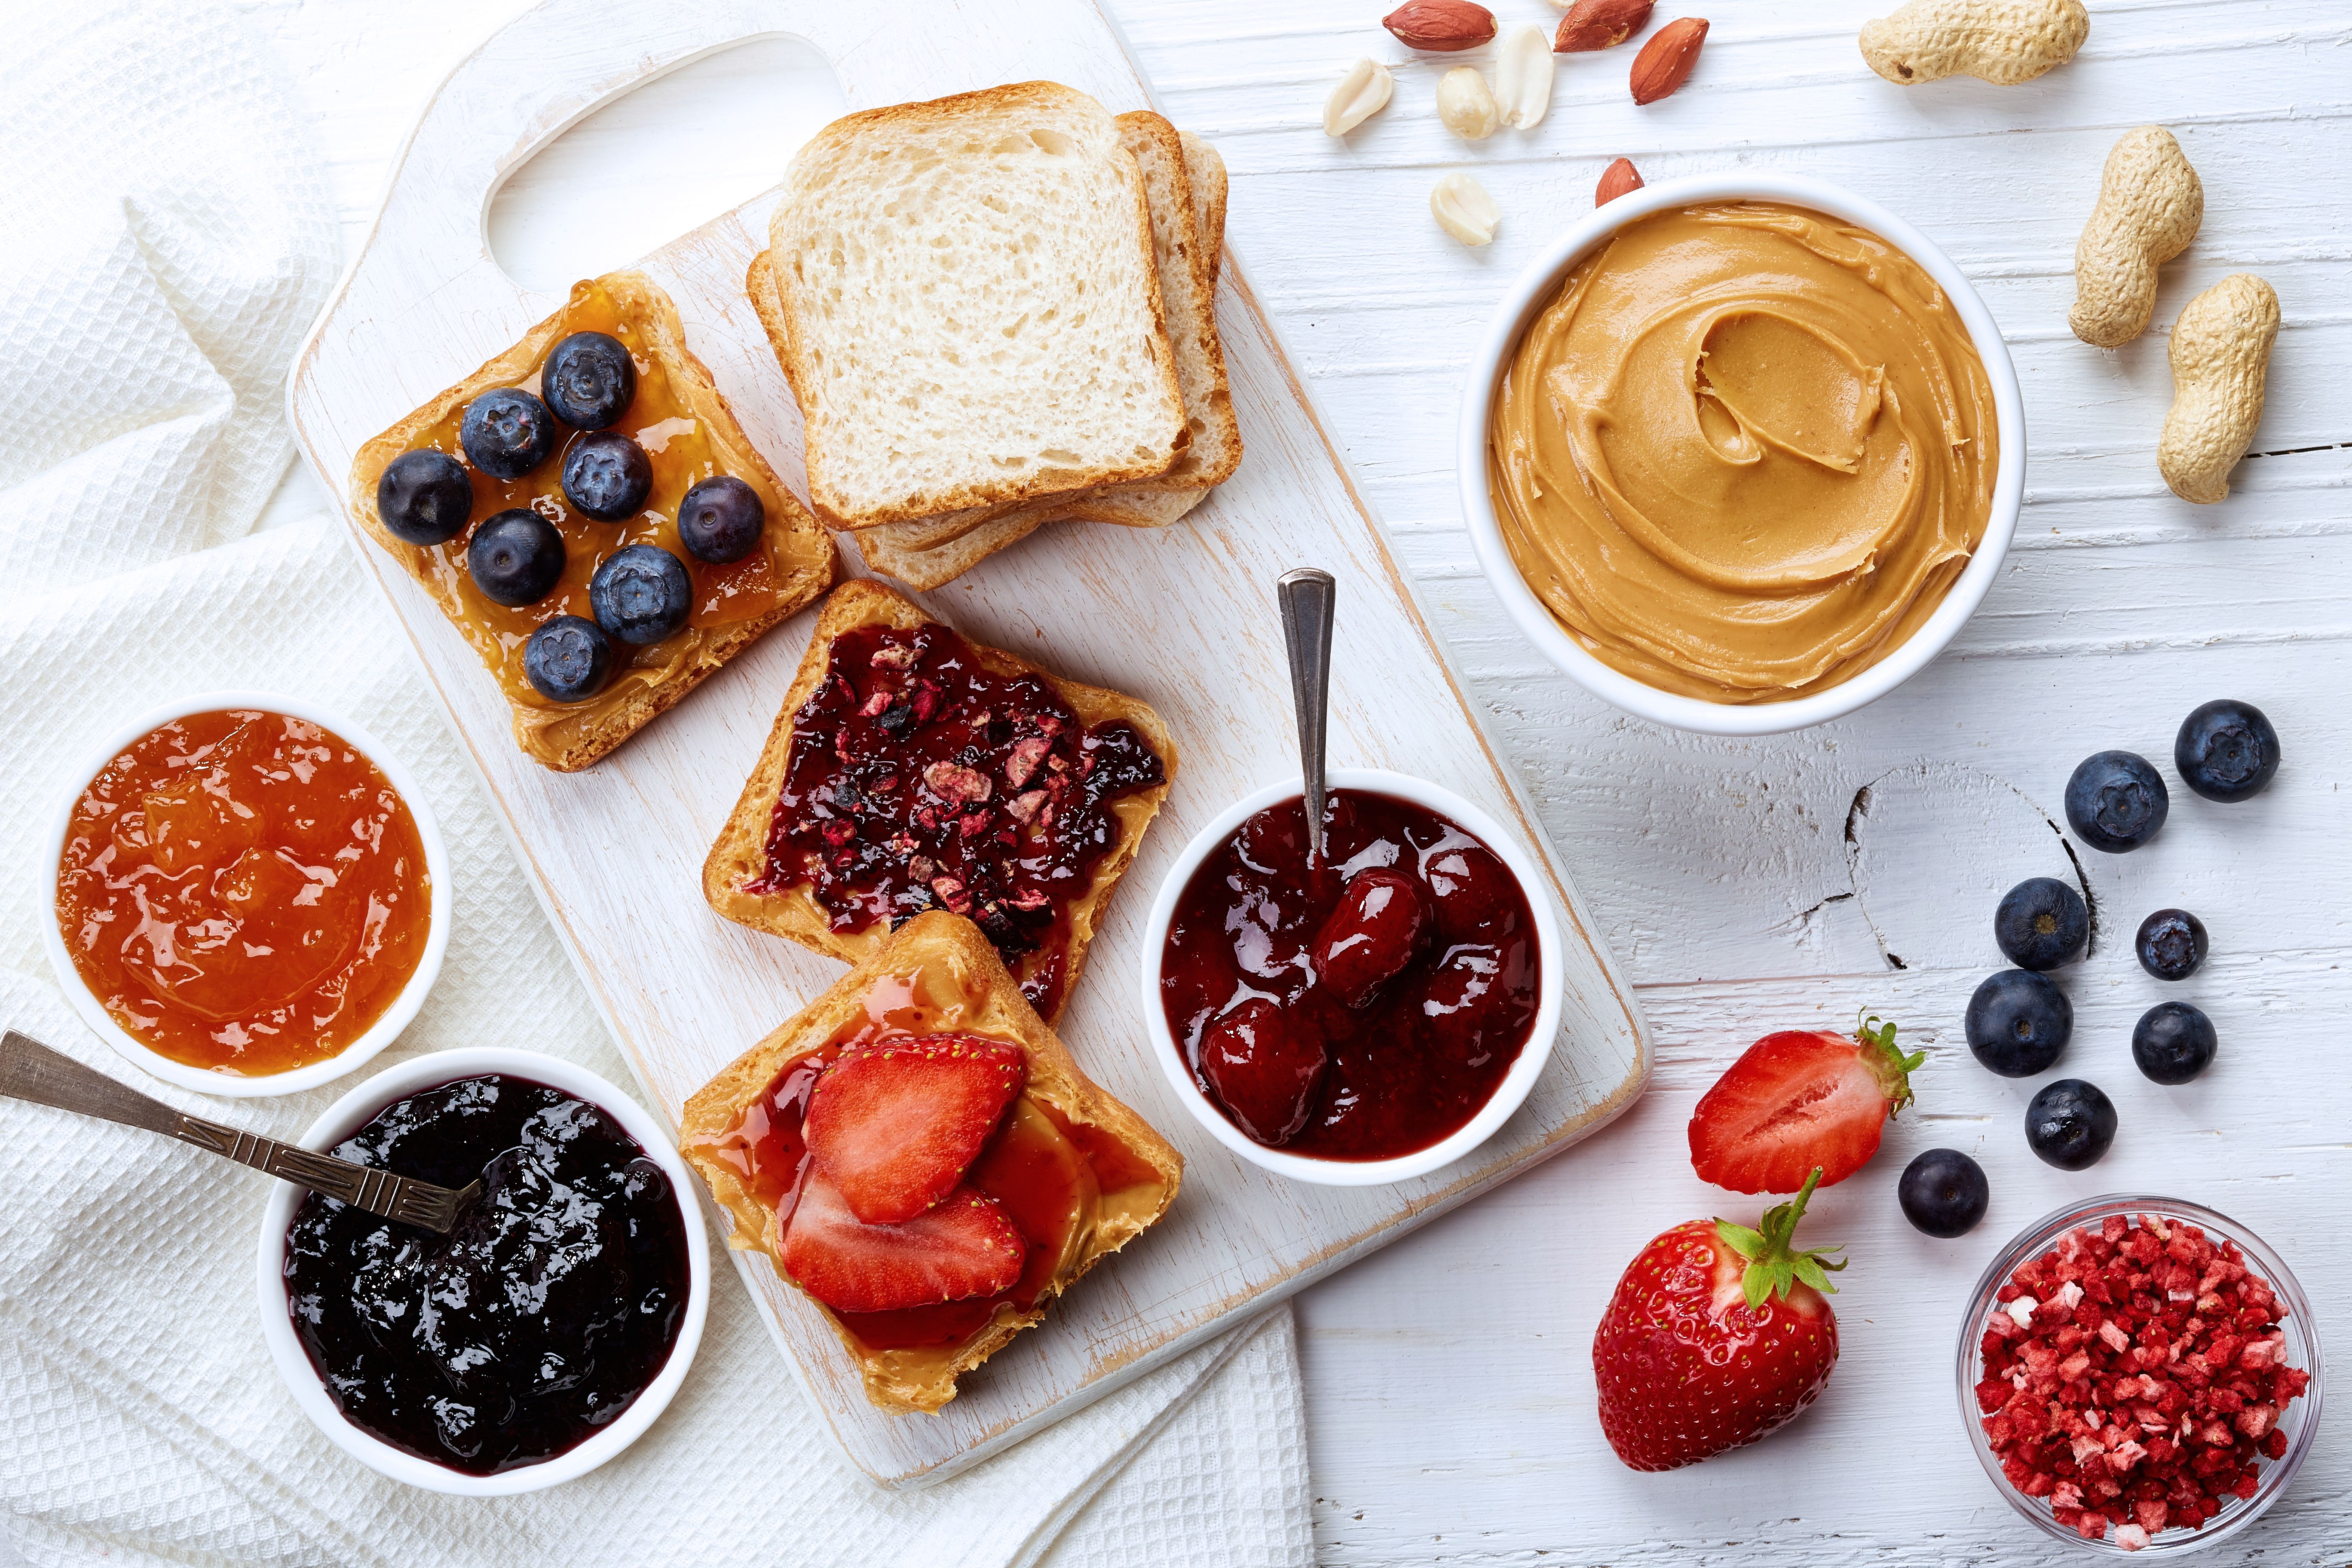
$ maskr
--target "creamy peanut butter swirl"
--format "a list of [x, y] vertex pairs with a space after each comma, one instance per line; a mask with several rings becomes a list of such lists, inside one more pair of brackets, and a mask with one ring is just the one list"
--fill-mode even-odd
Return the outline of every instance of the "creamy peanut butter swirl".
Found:
[[1938, 605], [1986, 531], [1998, 456], [1993, 396], [1980, 359], [1952, 302], [1916, 262], [1876, 236], [1806, 209], [1756, 202], [1665, 210], [1631, 222], [1570, 272], [1516, 350], [1488, 420], [1488, 481], [1504, 537], [1521, 574], [1579, 644], [1612, 668], [1663, 690], [1732, 704], [1791, 700], [1842, 683], [1898, 647]]

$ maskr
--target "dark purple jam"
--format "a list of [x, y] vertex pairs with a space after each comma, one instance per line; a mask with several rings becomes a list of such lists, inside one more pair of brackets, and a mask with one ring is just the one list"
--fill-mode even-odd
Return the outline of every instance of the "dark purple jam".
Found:
[[1065, 997], [1070, 931], [1066, 910], [1092, 887], [1097, 868], [1122, 837], [1110, 801], [1167, 782], [1166, 765], [1139, 729], [1120, 719], [1087, 727], [1040, 676], [992, 672], [954, 631], [929, 622], [914, 628], [860, 626], [832, 643], [825, 679], [796, 712], [786, 776], [771, 821], [767, 868], [751, 892], [807, 886], [836, 932], [859, 931], [939, 908], [972, 920], [991, 941], [1039, 1014], [1053, 1018]]
[[285, 1272], [294, 1328], [332, 1399], [351, 1422], [394, 1447], [459, 1472], [483, 1476], [540, 1462], [575, 1447], [617, 1418], [659, 1374], [677, 1341], [690, 1287], [682, 1210], [662, 1170], [610, 1115], [592, 1104], [529, 1079], [497, 1073], [461, 1080], [394, 1102], [332, 1152], [337, 1157], [455, 1188], [480, 1178], [484, 1193], [446, 1238], [313, 1194], [301, 1202], [289, 1233]]

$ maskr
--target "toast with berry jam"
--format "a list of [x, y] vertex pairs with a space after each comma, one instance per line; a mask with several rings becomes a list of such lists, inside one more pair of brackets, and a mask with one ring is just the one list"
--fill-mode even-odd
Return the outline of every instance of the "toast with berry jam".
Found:
[[[753, 447], [705, 366], [688, 351], [675, 304], [643, 274], [621, 271], [576, 285], [565, 305], [511, 347], [359, 448], [347, 503], [370, 537], [423, 586], [479, 656], [510, 705], [517, 744], [552, 771], [576, 772], [608, 753], [769, 629], [816, 599], [833, 581], [836, 558], [828, 535]], [[592, 586], [630, 575], [631, 609], [600, 615]]]
[[1177, 771], [1177, 747], [1159, 716], [1140, 700], [1063, 679], [1003, 651], [970, 643], [886, 585], [853, 579], [830, 595], [760, 759], [705, 862], [703, 891], [719, 914], [855, 963], [869, 956], [900, 922], [939, 908], [976, 921], [1043, 1016], [1057, 1020], [1072, 992], [1106, 901], [1133, 858]]
[[816, 1000], [731, 1063], [684, 1105], [680, 1149], [732, 1220], [731, 1248], [766, 1253], [783, 1277], [815, 1302], [861, 1372], [868, 1399], [884, 1410], [935, 1412], [957, 1394], [957, 1379], [1041, 1320], [1050, 1300], [1165, 1214], [1181, 1184], [1182, 1157], [1139, 1115], [1087, 1079], [978, 929], [961, 918], [935, 910], [914, 917]]

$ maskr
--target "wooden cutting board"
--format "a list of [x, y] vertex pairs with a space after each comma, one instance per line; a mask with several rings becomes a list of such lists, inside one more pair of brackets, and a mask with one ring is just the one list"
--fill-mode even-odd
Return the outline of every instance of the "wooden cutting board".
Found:
[[[1244, 266], [1226, 256], [1218, 310], [1246, 456], [1236, 478], [1171, 530], [1054, 524], [926, 599], [929, 609], [973, 638], [1013, 649], [1070, 678], [1144, 696], [1168, 721], [1182, 750], [1176, 787], [1114, 903], [1061, 1032], [1087, 1071], [1174, 1141], [1189, 1161], [1181, 1195], [1166, 1219], [1080, 1283], [932, 1416], [876, 1411], [822, 1317], [756, 1253], [736, 1258], [788, 1362], [856, 1464], [884, 1485], [919, 1485], [956, 1472], [1591, 1133], [1633, 1101], [1648, 1074], [1651, 1044], [1631, 993], [1433, 636], [1409, 584], [1252, 297]], [[1141, 919], [1175, 852], [1223, 805], [1297, 769], [1273, 583], [1296, 564], [1325, 566], [1339, 582], [1329, 749], [1333, 765], [1383, 766], [1429, 778], [1481, 804], [1545, 854], [1568, 940], [1563, 1022], [1548, 1067], [1526, 1105], [1488, 1144], [1452, 1168], [1395, 1186], [1355, 1190], [1290, 1184], [1232, 1156], [1189, 1119], [1150, 1056], [1137, 995]], [[853, 110], [1044, 77], [1090, 91], [1114, 111], [1151, 106], [1149, 90], [1112, 26], [1087, 0], [949, 7], [913, 0], [723, 0], [686, 7], [615, 0], [549, 0], [485, 42], [436, 91], [395, 166], [381, 215], [296, 364], [289, 412], [303, 453], [339, 499], [356, 447], [509, 345], [563, 299], [514, 285], [487, 251], [485, 214], [500, 180], [573, 122], [653, 77], [737, 43], [779, 34], [805, 38], [832, 64]], [[399, 616], [500, 810], [547, 910], [655, 1110], [669, 1118], [714, 1071], [839, 976], [841, 964], [719, 919], [699, 897], [699, 864], [755, 760], [814, 625], [814, 609], [782, 626], [591, 771], [546, 773], [518, 752], [496, 686], [429, 599], [352, 523], [356, 548]], [[805, 495], [799, 415], [741, 286], [764, 237], [772, 193], [714, 219], [636, 264], [676, 299], [689, 341], [781, 476]]]

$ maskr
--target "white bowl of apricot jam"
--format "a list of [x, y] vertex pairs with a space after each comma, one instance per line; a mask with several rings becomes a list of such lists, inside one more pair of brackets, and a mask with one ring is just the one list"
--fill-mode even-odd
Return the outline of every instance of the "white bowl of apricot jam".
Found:
[[42, 939], [59, 984], [83, 1021], [132, 1065], [179, 1087], [230, 1098], [309, 1090], [360, 1068], [390, 1044], [414, 1017], [441, 969], [451, 914], [446, 854], [434, 816], [411, 775], [382, 744], [348, 719], [302, 700], [250, 691], [216, 691], [184, 698], [126, 722], [67, 776], [48, 839], [53, 896]]
[[1373, 1185], [1420, 1177], [1460, 1160], [1487, 1140], [1522, 1105], [1547, 1061], [1562, 1010], [1561, 937], [1545, 869], [1490, 814], [1428, 781], [1379, 769], [1333, 769], [1328, 778], [1325, 856], [1310, 861], [1300, 782], [1269, 784], [1223, 811], [1184, 848], [1160, 887], [1146, 924], [1140, 997], [1156, 1056], [1186, 1110], [1228, 1150], [1276, 1173], [1322, 1185]]

